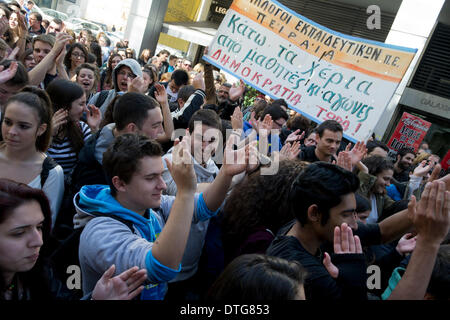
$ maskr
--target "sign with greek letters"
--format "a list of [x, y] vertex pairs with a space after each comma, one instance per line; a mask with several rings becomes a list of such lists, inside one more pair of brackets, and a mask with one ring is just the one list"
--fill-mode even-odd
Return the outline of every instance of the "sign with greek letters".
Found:
[[289, 107], [318, 123], [331, 119], [340, 122], [344, 129], [344, 136], [351, 141], [367, 140], [388, 104], [417, 50], [349, 36], [333, 31], [306, 18], [275, 1], [249, 0], [234, 0], [209, 47], [208, 54], [202, 57], [207, 61], [243, 80], [251, 86], [275, 99], [285, 99]]

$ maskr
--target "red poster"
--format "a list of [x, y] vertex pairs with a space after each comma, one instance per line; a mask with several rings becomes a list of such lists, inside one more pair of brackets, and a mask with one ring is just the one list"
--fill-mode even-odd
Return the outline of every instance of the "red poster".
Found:
[[416, 153], [419, 146], [426, 134], [431, 125], [431, 123], [424, 120], [408, 113], [404, 112], [395, 130], [388, 143], [388, 147], [393, 150], [397, 151], [403, 147], [413, 147]]

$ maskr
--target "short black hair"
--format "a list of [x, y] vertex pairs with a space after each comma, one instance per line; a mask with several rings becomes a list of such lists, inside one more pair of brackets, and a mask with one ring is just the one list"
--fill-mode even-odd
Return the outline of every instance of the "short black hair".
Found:
[[398, 155], [402, 158], [407, 154], [409, 153], [414, 155], [415, 156], [416, 154], [414, 150], [414, 148], [410, 147], [403, 147], [399, 149], [397, 155], [398, 157]]
[[188, 100], [191, 95], [195, 92], [195, 88], [193, 86], [189, 85], [184, 85], [178, 92], [178, 99], [180, 99], [185, 102]]
[[134, 123], [140, 130], [148, 115], [148, 111], [153, 109], [159, 107], [159, 103], [153, 98], [143, 94], [139, 93], [132, 92], [128, 92], [121, 96], [114, 105], [113, 118], [117, 130], [122, 130], [130, 123]]
[[369, 141], [366, 146], [367, 148], [367, 154], [371, 153], [374, 149], [378, 147], [379, 148], [383, 149], [384, 151], [389, 152], [389, 147], [388, 149], [387, 145], [382, 142], [378, 140], [371, 140], [373, 141]]
[[325, 225], [329, 219], [330, 209], [339, 205], [342, 200], [342, 196], [356, 192], [359, 187], [359, 180], [357, 176], [351, 172], [333, 164], [320, 161], [311, 164], [294, 180], [289, 193], [290, 210], [303, 227], [308, 221], [308, 208], [312, 205], [317, 205], [319, 212], [322, 213], [321, 224]]
[[286, 111], [285, 111], [278, 105], [274, 105], [272, 104], [265, 108], [261, 118], [262, 120], [268, 113], [272, 118], [272, 120], [275, 121], [281, 118], [285, 119], [286, 121], [290, 118], [289, 117]]
[[284, 100], [286, 99], [276, 99], [278, 100], [274, 100], [271, 104], [272, 105], [284, 106], [284, 107], [288, 108], [288, 105], [286, 101]]
[[371, 210], [371, 204], [368, 199], [358, 193], [355, 193], [356, 207], [356, 213], [360, 213]]
[[222, 129], [222, 124], [220, 118], [216, 112], [210, 109], [199, 109], [194, 113], [189, 121], [188, 128], [189, 128], [189, 132], [191, 135], [194, 130], [195, 121], [196, 122], [201, 122], [202, 124], [203, 125], [211, 127], [219, 130], [220, 132]]
[[187, 85], [185, 84], [187, 84], [189, 80], [189, 76], [187, 72], [186, 71], [181, 69], [174, 70], [171, 76], [171, 80], [173, 80], [177, 86]]
[[117, 176], [126, 183], [129, 183], [133, 175], [139, 168], [139, 160], [147, 156], [152, 157], [158, 157], [162, 156], [162, 149], [159, 143], [143, 135], [133, 134], [124, 134], [117, 137], [114, 142], [107, 150], [104, 154], [102, 163], [111, 189], [111, 194], [114, 196], [118, 193], [112, 182], [113, 177]]
[[164, 49], [160, 51], [157, 55], [158, 57], [163, 54], [171, 55], [170, 54], [170, 52], [168, 50]]
[[343, 132], [343, 128], [341, 124], [338, 122], [334, 120], [327, 120], [323, 122], [316, 128], [316, 133], [320, 136], [318, 137], [322, 137], [325, 130], [328, 130], [332, 132]]
[[393, 170], [394, 168], [392, 161], [384, 157], [376, 155], [365, 158], [361, 162], [368, 168], [369, 172], [369, 174], [375, 176], [385, 170]]

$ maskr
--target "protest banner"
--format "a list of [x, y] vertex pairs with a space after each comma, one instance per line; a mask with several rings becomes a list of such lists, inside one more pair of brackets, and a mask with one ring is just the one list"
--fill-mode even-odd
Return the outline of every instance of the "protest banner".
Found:
[[431, 125], [431, 123], [411, 114], [404, 112], [392, 136], [391, 137], [387, 146], [391, 149], [397, 151], [404, 147], [409, 147], [414, 148], [414, 151], [417, 152], [419, 146], [426, 134]]
[[306, 18], [275, 1], [249, 0], [235, 0], [232, 4], [221, 24], [209, 48], [208, 54], [202, 57], [207, 61], [241, 79], [246, 83], [274, 99], [284, 98], [292, 109], [319, 123], [329, 119], [334, 119], [341, 123], [344, 129], [344, 136], [351, 141], [366, 140], [371, 134], [412, 60], [417, 50], [349, 36], [333, 31]]

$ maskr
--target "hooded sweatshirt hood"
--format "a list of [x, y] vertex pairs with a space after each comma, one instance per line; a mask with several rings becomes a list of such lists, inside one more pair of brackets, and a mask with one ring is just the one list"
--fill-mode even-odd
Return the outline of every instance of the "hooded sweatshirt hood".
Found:
[[112, 77], [114, 82], [114, 87], [117, 93], [119, 89], [117, 81], [117, 73], [121, 66], [125, 66], [129, 67], [134, 75], [138, 77], [143, 77], [142, 72], [140, 64], [134, 59], [129, 58], [121, 61], [120, 61], [114, 69], [112, 73]]
[[103, 185], [88, 185], [81, 188], [74, 198], [74, 204], [77, 212], [74, 217], [74, 227], [75, 229], [83, 227], [94, 217], [99, 215], [104, 216], [113, 215], [131, 222], [144, 238], [151, 242], [154, 242], [157, 234], [161, 233], [161, 226], [150, 209], [149, 219], [123, 207], [111, 194], [109, 186]]

